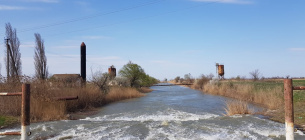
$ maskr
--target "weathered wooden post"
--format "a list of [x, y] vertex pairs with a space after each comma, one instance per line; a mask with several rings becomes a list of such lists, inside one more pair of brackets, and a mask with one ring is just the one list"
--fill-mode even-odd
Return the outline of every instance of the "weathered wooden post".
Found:
[[6, 44], [7, 48], [6, 47], [7, 51], [6, 54], [7, 52], [7, 59], [6, 57], [7, 61], [6, 65], [8, 66], [6, 66], [7, 74], [7, 81], [9, 81], [10, 74], [9, 73], [9, 67], [10, 69], [9, 62], [9, 47], [10, 47], [8, 43], [9, 39], [4, 39], [6, 40]]
[[21, 140], [29, 140], [30, 130], [28, 126], [30, 125], [30, 84], [23, 84], [22, 87], [22, 98], [21, 119]]
[[285, 118], [286, 136], [286, 140], [294, 140], [294, 117], [293, 100], [293, 92], [292, 79], [284, 79], [284, 90], [285, 108]]

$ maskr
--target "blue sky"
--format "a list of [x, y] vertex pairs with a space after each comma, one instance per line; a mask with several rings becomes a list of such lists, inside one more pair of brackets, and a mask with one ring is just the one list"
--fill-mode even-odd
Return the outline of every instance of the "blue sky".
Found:
[[[305, 7], [305, 0], [290, 1], [284, 0], [127, 0], [89, 0], [85, 1], [69, 0], [0, 0], [0, 36], [4, 38], [5, 32], [5, 23], [10, 22], [13, 27], [17, 29], [17, 34], [21, 43], [20, 49], [22, 56], [22, 66], [23, 74], [33, 76], [35, 71], [33, 59], [35, 42], [34, 33], [40, 33], [45, 42], [49, 70], [50, 74], [67, 73], [80, 73], [80, 45], [83, 41], [87, 46], [87, 75], [91, 76], [91, 71], [101, 70], [106, 72], [108, 67], [112, 65], [119, 69], [130, 60], [142, 66], [146, 73], [161, 80], [165, 78], [172, 79], [190, 73], [194, 78], [202, 74], [215, 74], [215, 63], [217, 62], [225, 65], [225, 78], [235, 77], [239, 75], [249, 77], [249, 72], [259, 69], [263, 77], [284, 76], [305, 77]], [[0, 44], [0, 52], [1, 74], [6, 76], [4, 58], [4, 40]]]

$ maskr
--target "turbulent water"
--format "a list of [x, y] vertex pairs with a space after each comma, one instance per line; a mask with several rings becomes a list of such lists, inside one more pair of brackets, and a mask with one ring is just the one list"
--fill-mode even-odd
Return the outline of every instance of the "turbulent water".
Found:
[[[248, 115], [242, 116], [224, 116], [224, 105], [227, 98], [205, 94], [188, 88], [177, 86], [153, 86], [154, 91], [141, 98], [123, 101], [111, 104], [100, 109], [99, 114], [79, 120], [72, 120], [37, 123], [31, 124], [31, 130], [32, 132], [31, 139], [41, 138], [56, 139], [72, 139], [81, 140], [85, 139], [89, 140], [104, 139], [129, 139], [133, 140], [144, 139], [153, 140], [180, 139], [184, 140], [195, 139], [218, 140], [218, 139], [241, 140], [250, 140], [281, 139], [285, 139], [285, 128], [284, 124], [279, 123], [264, 119], [260, 117]], [[296, 139], [305, 139], [305, 135], [298, 131], [294, 134]], [[17, 136], [0, 136], [0, 139], [21, 139]], [[21, 129], [17, 128], [3, 131], [17, 131]]]

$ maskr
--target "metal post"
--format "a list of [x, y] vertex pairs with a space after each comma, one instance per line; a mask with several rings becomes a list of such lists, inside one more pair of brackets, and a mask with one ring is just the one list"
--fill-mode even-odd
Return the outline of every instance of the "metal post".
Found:
[[285, 108], [285, 118], [286, 136], [286, 140], [294, 140], [294, 117], [293, 100], [293, 92], [292, 79], [284, 79], [284, 90]]
[[23, 84], [22, 87], [22, 98], [21, 119], [21, 140], [29, 140], [30, 130], [28, 126], [30, 125], [30, 84]]

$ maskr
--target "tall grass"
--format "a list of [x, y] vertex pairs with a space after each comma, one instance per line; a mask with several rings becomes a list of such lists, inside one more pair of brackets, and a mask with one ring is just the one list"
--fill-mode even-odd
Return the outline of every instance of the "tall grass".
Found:
[[[121, 100], [132, 98], [141, 97], [145, 95], [141, 93], [136, 89], [132, 88], [120, 87], [111, 87], [109, 93], [105, 94], [97, 87], [89, 83], [85, 86], [69, 85], [69, 83], [55, 82], [31, 81], [31, 121], [41, 121], [52, 120], [67, 119], [67, 113], [75, 112], [81, 110], [90, 108], [99, 107], [105, 104]], [[21, 112], [21, 97], [5, 96], [0, 96], [0, 114], [10, 116], [20, 116]], [[21, 84], [14, 84], [16, 85], [0, 83], [0, 92], [21, 92]], [[78, 96], [78, 100], [62, 101], [57, 101], [54, 97], [66, 97], [69, 96]]]
[[109, 92], [105, 97], [105, 100], [108, 104], [108, 102], [112, 102], [121, 100], [133, 98], [140, 97], [144, 96], [145, 94], [140, 93], [137, 89], [133, 88], [121, 87], [117, 87], [115, 88], [111, 88]]
[[235, 101], [231, 100], [226, 102], [226, 106], [225, 111], [226, 111], [226, 115], [230, 116], [232, 115], [239, 114], [243, 115], [244, 114], [253, 114], [253, 110], [249, 109], [248, 104], [246, 102], [240, 101]]
[[240, 100], [254, 103], [259, 104], [266, 107], [270, 109], [278, 109], [283, 103], [283, 86], [280, 84], [273, 84], [269, 86], [261, 86], [265, 84], [261, 83], [251, 82], [238, 82], [226, 81], [224, 82], [207, 83], [202, 87], [205, 87], [201, 90], [206, 93], [214, 94], [228, 97], [233, 98]]

